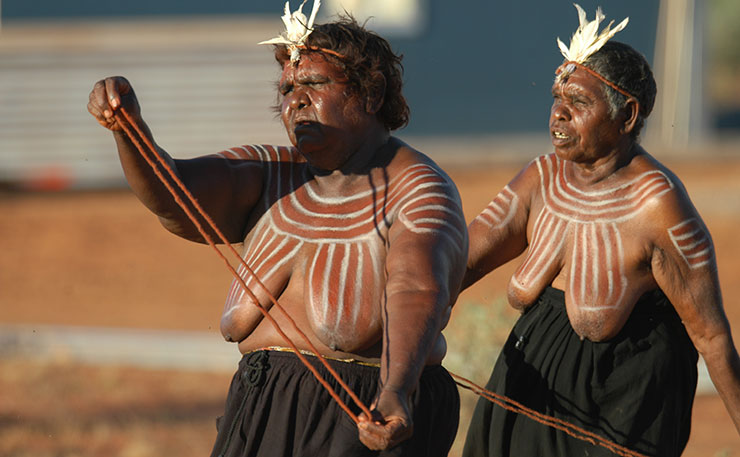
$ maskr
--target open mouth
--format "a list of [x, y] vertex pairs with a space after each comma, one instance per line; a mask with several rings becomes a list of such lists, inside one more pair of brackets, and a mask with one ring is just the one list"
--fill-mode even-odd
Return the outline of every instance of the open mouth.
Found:
[[304, 137], [307, 136], [313, 136], [317, 133], [319, 128], [318, 123], [308, 120], [303, 120], [296, 122], [293, 128], [293, 131], [296, 136]]
[[296, 129], [298, 129], [310, 127], [315, 124], [315, 123], [309, 120], [300, 120], [295, 122], [294, 127]]
[[555, 139], [562, 140], [566, 140], [570, 138], [569, 136], [562, 132], [558, 131], [554, 131], [553, 130], [552, 135]]
[[295, 122], [295, 127], [296, 129], [300, 128], [304, 128], [314, 126], [316, 123], [312, 121], [307, 119], [302, 119], [304, 120], [299, 120]]

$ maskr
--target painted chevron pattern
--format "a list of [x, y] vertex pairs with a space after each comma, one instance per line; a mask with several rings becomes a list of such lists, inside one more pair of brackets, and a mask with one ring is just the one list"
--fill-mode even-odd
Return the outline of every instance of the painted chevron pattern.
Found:
[[551, 154], [536, 160], [544, 206], [534, 224], [532, 238], [527, 256], [512, 279], [511, 286], [522, 289], [548, 282], [558, 273], [558, 262], [565, 258], [566, 240], [571, 240], [572, 252], [567, 253], [569, 269], [567, 300], [582, 309], [596, 309], [618, 307], [622, 305], [628, 284], [624, 272], [624, 257], [622, 235], [620, 225], [636, 216], [645, 202], [670, 191], [674, 186], [665, 174], [659, 171], [649, 171], [621, 185], [599, 191], [585, 191], [575, 186], [568, 178], [568, 169], [563, 161]]
[[[409, 231], [420, 234], [429, 233], [440, 235], [459, 249], [463, 249], [466, 242], [465, 226], [460, 203], [450, 181], [428, 164], [412, 165], [387, 183], [369, 183], [366, 190], [344, 197], [328, 197], [321, 194], [309, 175], [297, 152], [289, 148], [262, 146], [246, 146], [221, 153], [227, 159], [249, 159], [262, 162], [268, 177], [268, 195], [280, 195], [278, 199], [265, 201], [264, 213], [246, 241], [243, 254], [245, 260], [262, 282], [274, 292], [281, 290], [292, 269], [303, 268], [295, 263], [299, 255], [306, 256], [305, 275], [309, 316], [313, 324], [326, 332], [344, 334], [357, 332], [374, 324], [379, 317], [376, 305], [380, 303], [385, 285], [385, 253], [391, 225], [397, 220]], [[247, 304], [248, 297], [235, 280], [226, 299], [226, 310]], [[257, 280], [240, 267], [239, 272], [251, 290], [258, 291]]]
[[668, 232], [671, 240], [681, 256], [690, 268], [698, 268], [709, 264], [713, 255], [712, 243], [710, 238], [697, 219], [691, 218], [669, 228]]
[[477, 219], [493, 229], [501, 227], [507, 224], [513, 217], [517, 210], [519, 201], [518, 197], [511, 189], [508, 184], [487, 206], [477, 217]]

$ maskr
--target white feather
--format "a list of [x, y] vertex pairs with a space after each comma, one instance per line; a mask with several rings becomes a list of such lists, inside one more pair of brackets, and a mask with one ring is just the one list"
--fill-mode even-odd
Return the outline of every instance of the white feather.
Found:
[[629, 18], [626, 18], [612, 30], [611, 27], [614, 21], [612, 21], [598, 34], [599, 25], [606, 18], [601, 9], [597, 8], [594, 21], [588, 21], [586, 13], [580, 5], [574, 4], [577, 10], [579, 18], [579, 26], [571, 39], [570, 46], [567, 46], [557, 37], [557, 43], [562, 54], [566, 60], [582, 63], [589, 57], [598, 50], [610, 39], [618, 32], [624, 29], [628, 23]]
[[295, 12], [290, 13], [289, 0], [285, 2], [284, 14], [281, 18], [285, 26], [286, 30], [277, 37], [263, 41], [257, 44], [280, 44], [288, 46], [291, 53], [291, 61], [294, 62], [298, 60], [300, 56], [299, 46], [304, 46], [307, 38], [313, 30], [313, 25], [321, 3], [321, 0], [314, 0], [310, 20], [303, 14], [302, 9], [307, 0], [303, 1]]

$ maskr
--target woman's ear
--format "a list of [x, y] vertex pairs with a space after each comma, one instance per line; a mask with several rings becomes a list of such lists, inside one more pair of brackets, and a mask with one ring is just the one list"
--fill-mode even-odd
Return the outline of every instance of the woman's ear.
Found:
[[369, 93], [366, 102], [366, 111], [370, 114], [375, 114], [380, 110], [384, 103], [386, 88], [386, 80], [382, 72], [377, 71], [372, 75], [372, 85], [373, 89], [371, 93]]
[[639, 102], [634, 97], [630, 97], [623, 108], [624, 118], [621, 131], [626, 134], [631, 133], [636, 126], [639, 115]]

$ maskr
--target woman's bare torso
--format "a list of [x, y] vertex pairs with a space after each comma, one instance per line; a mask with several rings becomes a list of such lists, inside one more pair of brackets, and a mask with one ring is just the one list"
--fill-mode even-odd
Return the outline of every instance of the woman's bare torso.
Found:
[[[441, 175], [427, 163], [414, 163], [401, 167], [396, 174], [393, 166], [373, 171], [370, 175], [347, 181], [329, 191], [310, 173], [303, 162], [266, 165], [268, 181], [262, 208], [255, 213], [243, 247], [243, 258], [254, 274], [250, 273], [242, 266], [238, 270], [250, 291], [245, 291], [238, 281], [233, 282], [226, 301], [221, 326], [225, 339], [238, 342], [242, 352], [270, 346], [286, 346], [285, 340], [255, 306], [255, 302], [268, 309], [279, 325], [300, 349], [310, 349], [285, 316], [273, 306], [272, 297], [288, 313], [322, 355], [375, 361], [380, 355], [383, 320], [381, 315], [386, 280], [385, 265], [390, 228], [397, 218], [400, 206], [408, 204], [407, 197], [420, 185], [437, 186], [445, 184]], [[436, 355], [440, 361], [444, 354], [444, 339], [440, 338], [441, 355]], [[282, 151], [262, 151], [273, 155]], [[416, 204], [424, 204], [423, 197]]]
[[650, 270], [651, 248], [645, 226], [654, 223], [641, 217], [647, 205], [655, 204], [663, 195], [674, 190], [674, 185], [666, 174], [659, 169], [644, 167], [624, 171], [619, 179], [606, 181], [597, 186], [582, 188], [575, 184], [571, 163], [551, 155], [541, 157], [535, 161], [539, 177], [539, 184], [531, 207], [527, 229], [529, 247], [522, 263], [511, 278], [508, 295], [512, 306], [523, 309], [532, 304], [548, 285], [564, 290], [567, 311], [573, 328], [580, 335], [596, 342], [613, 337], [623, 326], [638, 299], [647, 291], [655, 288], [656, 284]]

